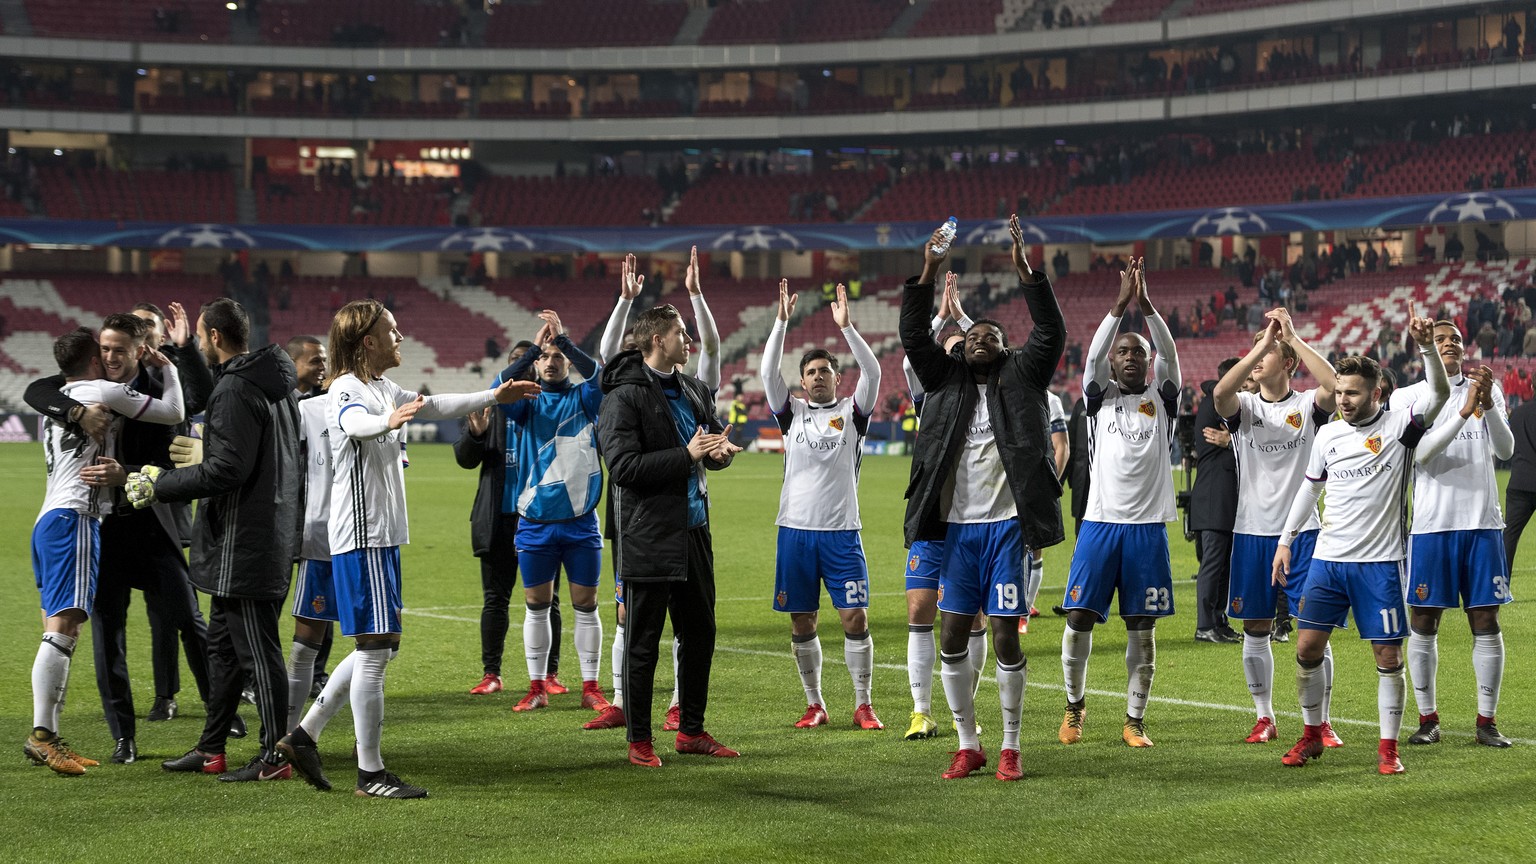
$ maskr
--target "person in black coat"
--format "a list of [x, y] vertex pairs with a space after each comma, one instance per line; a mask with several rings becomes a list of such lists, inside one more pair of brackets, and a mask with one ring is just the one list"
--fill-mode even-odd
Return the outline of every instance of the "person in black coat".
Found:
[[1197, 533], [1200, 563], [1197, 579], [1197, 616], [1196, 641], [1215, 643], [1239, 643], [1243, 638], [1230, 628], [1225, 613], [1229, 585], [1232, 536], [1237, 504], [1236, 460], [1231, 449], [1231, 435], [1216, 409], [1212, 392], [1217, 382], [1239, 361], [1229, 357], [1218, 366], [1216, 378], [1200, 384], [1203, 397], [1195, 414], [1194, 452], [1196, 476], [1191, 492], [1189, 528]]
[[[961, 347], [948, 354], [932, 339], [931, 324], [936, 279], [948, 253], [933, 251], [943, 241], [938, 231], [923, 245], [924, 271], [906, 283], [900, 317], [900, 337], [913, 371], [925, 392], [922, 434], [917, 436], [905, 517], [905, 541], [945, 540], [945, 557], [940, 573], [940, 647], [944, 688], [959, 730], [960, 744], [945, 778], [962, 777], [986, 764], [975, 729], [969, 646], [970, 627], [978, 611], [991, 615], [994, 652], [1006, 726], [1016, 724], [1022, 698], [1025, 660], [1019, 645], [1017, 617], [1029, 614], [1024, 559], [1031, 552], [1063, 541], [1059, 501], [1061, 490], [1049, 437], [1046, 392], [1065, 346], [1065, 322], [1045, 273], [1033, 270], [1025, 259], [1022, 231], [1016, 216], [1009, 223], [1019, 287], [1036, 325], [1024, 346], [1010, 350], [1002, 324], [986, 318], [973, 322]], [[1005, 741], [998, 777], [1017, 780], [1019, 769], [1017, 743]]]
[[1536, 508], [1536, 402], [1528, 401], [1519, 405], [1508, 417], [1514, 436], [1515, 444], [1506, 491], [1504, 540], [1508, 573], [1512, 581], [1514, 571], [1514, 559], [1522, 533]]
[[261, 726], [261, 753], [240, 769], [220, 772], [221, 781], [279, 780], [292, 772], [275, 746], [287, 728], [287, 679], [279, 628], [293, 560], [298, 552], [301, 492], [304, 470], [299, 454], [299, 415], [293, 391], [298, 380], [293, 362], [281, 347], [273, 345], [249, 354], [250, 319], [237, 301], [221, 298], [203, 306], [197, 329], [218, 380], [207, 406], [202, 461], [169, 471], [150, 470], [128, 476], [128, 498], [138, 508], [160, 500], [169, 502], [199, 500], [191, 557], [192, 584], [211, 597], [209, 639], [211, 686], [207, 717], [198, 746], [181, 757], [161, 764], [166, 770], [211, 773], [227, 767], [223, 754], [245, 679], [253, 683]]
[[629, 761], [645, 767], [661, 767], [651, 739], [651, 706], [659, 641], [668, 612], [679, 643], [680, 723], [676, 751], [731, 758], [740, 754], [717, 742], [703, 729], [715, 638], [715, 584], [705, 471], [726, 469], [740, 448], [731, 444], [713, 409], [714, 403], [703, 382], [678, 370], [688, 359], [689, 338], [678, 310], [669, 305], [649, 309], [637, 318], [633, 332], [641, 350], [621, 352], [601, 371], [601, 384], [605, 397], [598, 418], [598, 440], [614, 485], [613, 509], [620, 541], [616, 575], [622, 582], [627, 617], [623, 675]]

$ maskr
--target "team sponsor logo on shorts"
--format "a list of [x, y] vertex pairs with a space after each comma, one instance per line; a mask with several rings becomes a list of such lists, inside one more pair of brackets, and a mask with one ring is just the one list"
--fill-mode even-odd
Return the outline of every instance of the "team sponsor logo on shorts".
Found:
[[1242, 597], [1232, 597], [1230, 604], [1233, 614], [1240, 614], [1243, 608], [1244, 602]]
[[1079, 601], [1081, 594], [1081, 587], [1075, 585], [1070, 588], [1069, 597], [1072, 602], [1075, 603]]
[[787, 605], [787, 592], [781, 591], [777, 593], [775, 602], [777, 606], [781, 608]]
[[1427, 583], [1419, 583], [1415, 589], [1415, 595], [1418, 600], [1422, 601], [1426, 599], [1428, 595], [1428, 588]]
[[1302, 413], [1298, 410], [1294, 410], [1287, 415], [1285, 423], [1295, 429], [1302, 429], [1303, 421]]
[[1153, 402], [1149, 400], [1143, 400], [1139, 403], [1138, 412], [1148, 417], [1155, 417], [1156, 413], [1155, 406]]
[[840, 432], [844, 430], [844, 419], [841, 415], [833, 417], [828, 424], [833, 430]]
[[908, 566], [910, 572], [916, 572], [920, 565], [920, 556], [914, 554], [910, 556]]
[[1382, 448], [1382, 437], [1378, 434], [1367, 438], [1364, 442], [1364, 446], [1374, 454], [1379, 454]]
[[327, 607], [327, 602], [325, 596], [317, 594], [310, 604], [314, 612], [318, 614], [325, 611]]

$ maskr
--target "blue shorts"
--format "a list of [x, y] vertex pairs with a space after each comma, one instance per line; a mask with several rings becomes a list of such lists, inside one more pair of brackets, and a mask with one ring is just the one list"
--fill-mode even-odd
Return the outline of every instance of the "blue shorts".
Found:
[[939, 574], [938, 608], [944, 612], [968, 616], [984, 611], [989, 616], [1016, 617], [1027, 613], [1027, 575], [1024, 562], [1026, 553], [1017, 520], [1012, 518], [995, 522], [979, 523], [952, 523], [948, 525]]
[[773, 610], [782, 612], [805, 613], [818, 611], [822, 584], [826, 588], [835, 609], [868, 608], [868, 572], [859, 532], [855, 530], [815, 531], [780, 526], [778, 530]]
[[291, 613], [294, 617], [325, 621], [339, 621], [338, 602], [334, 586], [331, 560], [300, 559], [293, 591], [293, 601]]
[[1403, 561], [1351, 563], [1313, 559], [1306, 586], [1297, 606], [1297, 617], [1305, 629], [1345, 628], [1347, 613], [1352, 612], [1361, 639], [1374, 641], [1392, 641], [1404, 639], [1407, 629], [1407, 614], [1404, 602], [1406, 585]]
[[520, 570], [526, 589], [554, 581], [563, 566], [570, 583], [595, 588], [600, 582], [603, 543], [595, 512], [577, 519], [558, 522], [540, 522], [525, 518], [520, 520], [515, 542]]
[[1120, 524], [1084, 520], [1078, 534], [1069, 572], [1068, 584], [1062, 606], [1068, 609], [1081, 609], [1094, 612], [1101, 623], [1108, 620], [1111, 596], [1118, 593], [1121, 617], [1166, 617], [1174, 614], [1171, 567], [1166, 526], [1162, 523]]
[[939, 583], [939, 570], [944, 550], [944, 541], [920, 540], [913, 543], [910, 548], [907, 563], [905, 581], [905, 590], [937, 590]]
[[1275, 617], [1278, 594], [1282, 589], [1288, 598], [1287, 608], [1291, 615], [1295, 614], [1297, 602], [1302, 595], [1319, 531], [1314, 529], [1297, 534], [1291, 545], [1291, 568], [1284, 589], [1272, 584], [1273, 561], [1278, 545], [1279, 536], [1234, 534], [1230, 562], [1230, 582], [1227, 612], [1230, 618], [1242, 620], [1268, 620]]
[[69, 609], [79, 609], [88, 616], [92, 613], [99, 570], [100, 546], [100, 519], [68, 509], [53, 509], [44, 514], [34, 526], [32, 537], [32, 561], [36, 583], [45, 617], [53, 617]]
[[1501, 605], [1512, 601], [1502, 535], [1500, 529], [1481, 529], [1409, 535], [1408, 605], [1416, 607], [1443, 608], [1474, 608]]
[[343, 635], [348, 637], [401, 633], [401, 576], [399, 547], [358, 548], [332, 557], [332, 574], [339, 620]]

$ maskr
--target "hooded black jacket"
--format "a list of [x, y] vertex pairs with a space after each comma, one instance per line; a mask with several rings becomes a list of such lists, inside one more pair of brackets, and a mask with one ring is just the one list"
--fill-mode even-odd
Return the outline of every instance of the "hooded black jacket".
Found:
[[[730, 463], [707, 458], [695, 464], [681, 439], [666, 397], [655, 375], [650, 374], [639, 350], [620, 353], [601, 372], [600, 385], [606, 394], [598, 418], [598, 442], [614, 486], [613, 508], [618, 536], [617, 576], [628, 581], [679, 581], [687, 579], [688, 481], [696, 472], [703, 487], [702, 469], [720, 470]], [[715, 434], [723, 431], [707, 388], [696, 378], [680, 372], [676, 376], [699, 424]]]
[[[470, 515], [472, 549], [475, 557], [484, 557], [491, 554], [501, 522], [506, 470], [505, 461], [505, 417], [498, 409], [494, 409], [485, 431], [478, 438], [470, 432], [466, 421], [461, 421], [461, 435], [453, 445], [455, 459], [462, 469], [479, 469], [478, 484]], [[512, 512], [511, 517], [516, 520], [517, 514]]]
[[[999, 453], [1017, 509], [1023, 540], [1030, 548], [1045, 548], [1064, 541], [1060, 507], [1061, 488], [1048, 435], [1048, 412], [1045, 395], [1063, 351], [1066, 334], [1063, 316], [1045, 273], [1035, 271], [1031, 279], [1019, 284], [1035, 325], [1028, 340], [1021, 348], [1010, 348], [987, 376], [989, 409]], [[947, 355], [930, 333], [935, 285], [917, 283], [915, 278], [906, 283], [900, 319], [901, 343], [926, 394], [909, 486], [904, 527], [906, 545], [919, 540], [942, 540], [947, 529], [941, 506], [942, 490], [964, 445], [967, 424], [974, 413], [978, 391], [972, 371], [959, 349]]]
[[301, 494], [305, 468], [299, 455], [300, 421], [293, 391], [298, 381], [293, 362], [283, 349], [271, 344], [257, 352], [240, 355], [214, 368], [217, 380], [206, 409], [203, 463], [166, 472], [156, 484], [156, 499], [169, 502], [201, 499], [194, 525], [190, 579], [197, 588], [213, 596], [243, 599], [273, 599], [287, 595], [291, 564], [298, 550]]

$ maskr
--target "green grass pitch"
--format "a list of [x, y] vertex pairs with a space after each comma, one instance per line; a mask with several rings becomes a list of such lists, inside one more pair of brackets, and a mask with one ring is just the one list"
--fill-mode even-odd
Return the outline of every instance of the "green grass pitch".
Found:
[[[337, 791], [322, 795], [301, 782], [226, 785], [202, 775], [166, 775], [157, 764], [195, 744], [203, 716], [187, 673], [176, 720], [139, 726], [140, 762], [67, 778], [27, 764], [20, 747], [30, 727], [30, 670], [40, 633], [28, 538], [43, 491], [43, 463], [38, 445], [0, 446], [3, 581], [0, 585], [0, 711], [11, 754], [0, 761], [0, 860], [15, 861], [802, 861], [1244, 861], [1530, 861], [1536, 854], [1536, 677], [1528, 658], [1536, 625], [1529, 601], [1509, 605], [1502, 616], [1509, 657], [1499, 717], [1516, 747], [1499, 752], [1471, 744], [1475, 699], [1464, 618], [1449, 613], [1442, 631], [1439, 696], [1446, 741], [1429, 749], [1404, 747], [1405, 776], [1375, 775], [1376, 677], [1368, 650], [1348, 631], [1336, 635], [1335, 723], [1347, 746], [1300, 770], [1281, 767], [1279, 757], [1298, 734], [1291, 645], [1276, 645], [1276, 701], [1283, 740], [1262, 747], [1240, 743], [1253, 721], [1236, 647], [1193, 643], [1193, 550], [1172, 528], [1178, 616], [1161, 623], [1149, 729], [1155, 748], [1131, 751], [1118, 738], [1124, 707], [1124, 631], [1117, 621], [1096, 630], [1085, 741], [1069, 749], [1055, 741], [1063, 703], [1059, 658], [1061, 620], [1046, 613], [1022, 640], [1030, 667], [1023, 728], [1024, 782], [1003, 785], [986, 773], [965, 781], [941, 781], [954, 735], [912, 743], [901, 739], [909, 713], [900, 525], [908, 463], [896, 457], [866, 458], [861, 491], [876, 659], [875, 706], [889, 727], [878, 733], [856, 731], [834, 616], [823, 617], [824, 687], [833, 725], [809, 732], [790, 728], [804, 703], [789, 651], [788, 620], [770, 609], [780, 456], [745, 455], [711, 482], [717, 563], [719, 638], [708, 727], [745, 756], [737, 761], [678, 757], [658, 738], [665, 769], [649, 772], [626, 764], [622, 730], [587, 732], [575, 693], [530, 716], [509, 711], [519, 692], [472, 698], [466, 691], [479, 679], [478, 568], [469, 551], [467, 518], [476, 476], [455, 466], [447, 446], [416, 446], [407, 475], [414, 542], [404, 551], [406, 639], [388, 678], [383, 751], [390, 769], [431, 790], [429, 801], [369, 801], [351, 796], [351, 713], [340, 714], [320, 743]], [[101, 717], [88, 634], [77, 649], [63, 731], [81, 752], [106, 760], [112, 745]], [[130, 615], [131, 665], [140, 716], [152, 702], [145, 619], [138, 599]], [[1041, 608], [1060, 597], [1070, 553], [1070, 545], [1049, 550]], [[990, 681], [978, 700], [984, 745], [995, 760], [1000, 716]], [[516, 612], [505, 667], [511, 691], [521, 691], [520, 616]], [[1520, 596], [1536, 568], [1536, 538], [1518, 560], [1513, 585]], [[613, 610], [605, 604], [602, 682], [606, 690]], [[254, 736], [230, 744], [230, 761], [244, 763], [257, 749]], [[562, 678], [578, 677], [568, 623]], [[663, 699], [671, 673], [661, 670], [657, 696]], [[1411, 694], [1403, 736], [1414, 728]], [[946, 710], [936, 681], [936, 714]]]

